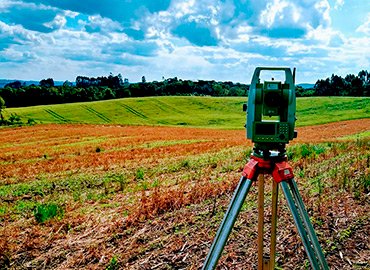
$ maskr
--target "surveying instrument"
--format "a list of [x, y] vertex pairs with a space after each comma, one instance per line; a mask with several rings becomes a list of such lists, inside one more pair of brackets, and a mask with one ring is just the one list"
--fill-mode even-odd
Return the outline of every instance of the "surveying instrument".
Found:
[[[228, 209], [218, 230], [202, 269], [207, 270], [216, 268], [217, 264], [238, 215], [253, 182], [258, 181], [258, 270], [275, 269], [277, 212], [278, 204], [278, 189], [280, 184], [302, 241], [310, 263], [313, 269], [329, 269], [316, 235], [295, 182], [292, 168], [287, 162], [285, 145], [291, 140], [296, 137], [297, 133], [294, 129], [296, 119], [295, 115], [296, 109], [295, 84], [295, 67], [292, 74], [291, 68], [279, 67], [257, 67], [254, 72], [249, 91], [248, 106], [244, 105], [243, 109], [247, 112], [246, 137], [255, 144], [249, 161], [245, 166], [241, 178], [230, 203]], [[272, 175], [271, 226], [270, 251], [269, 257], [264, 257], [263, 235], [264, 231], [264, 174]], [[285, 81], [265, 81], [261, 84], [260, 77], [261, 71], [277, 72], [285, 72]]]

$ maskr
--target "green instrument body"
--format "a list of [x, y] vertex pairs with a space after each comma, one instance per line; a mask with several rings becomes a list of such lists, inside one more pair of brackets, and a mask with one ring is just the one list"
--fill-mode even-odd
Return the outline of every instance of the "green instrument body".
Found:
[[[247, 119], [246, 130], [247, 138], [252, 140], [253, 143], [274, 144], [284, 144], [296, 137], [296, 132], [294, 131], [296, 118], [295, 114], [296, 110], [296, 102], [294, 76], [290, 68], [280, 67], [257, 67], [254, 72], [251, 83], [248, 96]], [[260, 83], [260, 72], [264, 70], [275, 71], [281, 71], [285, 72], [285, 82], [271, 80]]]

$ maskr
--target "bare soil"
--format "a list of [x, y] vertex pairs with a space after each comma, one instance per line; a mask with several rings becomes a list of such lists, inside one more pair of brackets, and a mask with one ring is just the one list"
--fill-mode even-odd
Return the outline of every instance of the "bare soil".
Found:
[[[0, 206], [16, 209], [33, 200], [42, 203], [60, 197], [70, 199], [62, 203], [65, 212], [62, 219], [53, 219], [43, 223], [37, 223], [31, 210], [24, 213], [3, 213], [0, 217], [0, 269], [200, 269], [241, 174], [245, 157], [240, 149], [251, 147], [243, 131], [168, 127], [67, 125], [41, 125], [37, 126], [0, 130], [0, 189], [47, 179], [53, 182], [49, 193], [28, 195], [6, 195], [0, 199]], [[370, 143], [369, 139], [345, 142], [339, 138], [370, 130], [370, 118], [315, 126], [298, 128], [298, 137], [290, 145], [311, 144], [330, 142], [323, 153], [304, 156], [291, 161], [302, 196], [331, 269], [370, 269], [370, 223], [369, 184]], [[256, 188], [252, 187], [220, 261], [217, 269], [257, 269], [257, 231]], [[277, 261], [278, 269], [307, 269], [309, 263], [284, 199], [280, 195], [279, 206]], [[106, 186], [103, 182], [96, 186], [101, 192], [99, 199], [74, 199], [67, 187], [62, 186], [59, 182], [75, 175], [86, 175], [85, 189], [93, 184], [89, 177], [130, 171], [131, 175], [143, 167], [152, 173], [146, 179], [151, 185], [158, 179], [162, 184], [142, 189], [134, 189], [143, 183], [133, 175], [124, 192], [117, 186]], [[225, 162], [208, 160], [205, 165], [193, 166], [189, 158], [210, 154], [215, 154], [226, 149], [241, 151]], [[269, 187], [267, 187], [265, 222], [269, 222], [271, 218], [269, 206]], [[180, 169], [162, 168], [179, 162], [183, 165]], [[235, 168], [228, 163], [242, 164]], [[266, 226], [266, 240], [270, 230]]]

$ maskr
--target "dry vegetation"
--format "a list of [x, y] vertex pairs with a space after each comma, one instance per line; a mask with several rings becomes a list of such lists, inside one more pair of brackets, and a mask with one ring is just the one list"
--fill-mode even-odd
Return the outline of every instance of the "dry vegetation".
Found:
[[[202, 264], [231, 197], [251, 149], [242, 131], [183, 128], [74, 125], [43, 125], [32, 127], [0, 130], [0, 265], [5, 269], [82, 269], [198, 269]], [[299, 139], [288, 148], [289, 159], [294, 168], [298, 185], [331, 269], [366, 269], [370, 267], [369, 234], [370, 230], [369, 209], [370, 142], [368, 138], [344, 140], [338, 138], [366, 131], [370, 125], [370, 119], [299, 128]], [[257, 220], [256, 209], [256, 189], [252, 187], [220, 263], [220, 269], [255, 269], [257, 260], [256, 249]], [[306, 269], [308, 262], [284, 200], [281, 195], [278, 228], [278, 249], [277, 264], [280, 269]], [[266, 222], [271, 217], [266, 211]]]

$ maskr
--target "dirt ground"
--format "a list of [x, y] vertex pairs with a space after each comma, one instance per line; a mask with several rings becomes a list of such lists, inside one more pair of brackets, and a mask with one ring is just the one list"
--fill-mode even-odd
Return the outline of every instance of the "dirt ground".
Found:
[[[230, 167], [235, 162], [244, 163], [244, 153], [236, 154], [228, 161], [212, 161], [213, 154], [230, 149], [243, 149], [252, 145], [245, 137], [245, 130], [220, 130], [177, 127], [68, 125], [40, 125], [10, 129], [0, 129], [0, 187], [5, 195], [0, 198], [0, 206], [15, 210], [0, 217], [0, 268], [19, 269], [200, 269], [240, 176], [242, 167]], [[369, 174], [369, 143], [351, 141], [344, 147], [332, 145], [330, 149], [320, 155], [301, 158], [293, 163], [304, 202], [326, 253], [331, 269], [368, 269], [370, 252], [369, 241], [369, 187], [362, 183]], [[256, 192], [254, 188], [244, 209], [221, 259], [218, 269], [256, 269], [256, 197]], [[286, 205], [282, 202], [278, 226], [278, 251], [277, 262], [281, 269], [307, 269], [308, 261]], [[360, 119], [314, 126], [297, 128], [298, 136], [291, 144], [333, 141], [370, 130], [370, 119]], [[39, 203], [55, 200], [61, 197], [66, 198], [62, 204], [65, 212], [62, 220], [54, 219], [40, 224], [35, 221], [32, 209], [24, 213], [15, 212], [32, 201]], [[124, 193], [118, 183], [105, 182], [98, 177], [113, 172], [132, 171], [137, 173], [143, 166], [146, 170], [145, 181], [132, 177]], [[61, 182], [78, 174], [84, 176], [80, 183], [81, 193], [96, 192], [102, 198], [74, 197], [80, 193], [72, 186], [73, 182]], [[193, 164], [191, 158], [208, 154], [212, 157], [203, 164], [201, 157]], [[153, 184], [155, 179], [164, 184], [139, 190], [143, 184]], [[27, 185], [38, 181], [51, 185], [43, 186]], [[7, 188], [16, 190], [19, 194], [7, 192]], [[267, 210], [265, 220], [269, 220], [271, 216]], [[228, 158], [226, 151], [221, 158]]]

